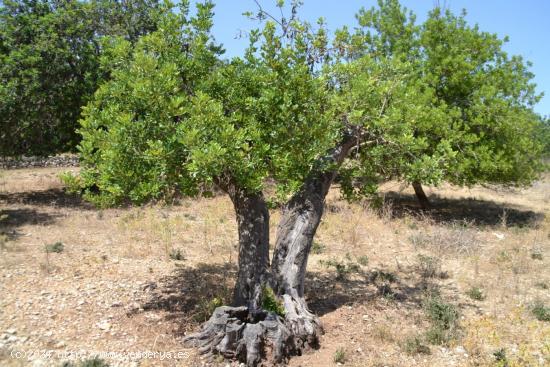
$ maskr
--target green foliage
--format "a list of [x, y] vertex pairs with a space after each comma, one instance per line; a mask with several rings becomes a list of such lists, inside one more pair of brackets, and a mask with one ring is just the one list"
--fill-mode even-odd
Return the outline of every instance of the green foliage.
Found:
[[323, 244], [316, 241], [313, 241], [311, 251], [314, 254], [321, 254], [326, 251], [326, 246]]
[[333, 362], [339, 364], [344, 364], [347, 360], [346, 350], [343, 348], [338, 348], [335, 352], [333, 358]]
[[62, 253], [64, 250], [65, 245], [61, 242], [57, 242], [55, 243], [46, 245], [45, 247], [45, 251], [48, 253]]
[[221, 297], [216, 296], [210, 299], [201, 299], [197, 306], [197, 313], [194, 314], [193, 318], [198, 322], [204, 322], [209, 319], [212, 314], [216, 308], [223, 306], [224, 302]]
[[[533, 112], [533, 106], [541, 98], [536, 93], [528, 63], [518, 56], [509, 57], [502, 49], [505, 40], [467, 24], [464, 14], [456, 15], [437, 7], [429, 13], [426, 21], [418, 26], [414, 15], [400, 5], [399, 0], [379, 0], [378, 6], [358, 13], [359, 28], [352, 34], [346, 27], [336, 33], [335, 46], [344, 60], [353, 60], [349, 65], [356, 65], [359, 60], [368, 56], [379, 66], [390, 62], [394, 65], [401, 64], [403, 83], [411, 87], [403, 100], [392, 99], [393, 109], [400, 112], [402, 118], [393, 120], [408, 140], [396, 134], [387, 135], [348, 169], [344, 176], [352, 179], [354, 193], [361, 195], [371, 194], [376, 183], [383, 179], [391, 178], [434, 185], [444, 180], [460, 185], [472, 185], [476, 183], [488, 183], [520, 185], [531, 183], [544, 168], [541, 158], [544, 150], [548, 151], [548, 142], [543, 139], [548, 133], [548, 119], [543, 119]], [[361, 104], [353, 104], [355, 111], [350, 111], [350, 115], [361, 114], [364, 108]], [[369, 91], [364, 84], [352, 89]], [[414, 113], [406, 113], [413, 106]], [[395, 115], [388, 112], [389, 119]]]
[[74, 149], [80, 138], [76, 132], [82, 105], [86, 104], [100, 83], [108, 75], [107, 70], [101, 70], [99, 63], [103, 39], [107, 36], [121, 36], [133, 40], [155, 28], [155, 14], [159, 6], [157, 0], [135, 0], [120, 2], [101, 0], [71, 0], [62, 2], [51, 0], [6, 0], [0, 3], [0, 92], [0, 155], [45, 155]]
[[485, 300], [486, 297], [484, 292], [478, 287], [471, 287], [466, 293], [470, 298], [477, 301], [481, 301]]
[[550, 307], [546, 307], [542, 302], [538, 301], [533, 305], [532, 310], [532, 312], [535, 317], [540, 321], [550, 321]]
[[351, 255], [347, 254], [344, 260], [340, 260], [333, 258], [326, 260], [319, 260], [319, 263], [327, 268], [334, 268], [337, 274], [336, 278], [339, 280], [345, 280], [348, 275], [353, 273], [357, 273], [361, 271], [360, 266], [352, 260]]
[[422, 338], [421, 338], [417, 336], [412, 336], [414, 337], [409, 337], [405, 340], [404, 344], [404, 348], [405, 352], [411, 355], [420, 354], [431, 354], [430, 347], [424, 344]]
[[286, 312], [283, 303], [277, 297], [274, 292], [272, 288], [268, 286], [263, 286], [262, 288], [261, 301], [261, 305], [263, 309], [267, 311], [272, 312], [284, 318]]
[[424, 310], [431, 322], [431, 327], [426, 334], [426, 338], [430, 343], [438, 345], [445, 345], [457, 337], [459, 312], [456, 306], [446, 302], [441, 298], [439, 294], [431, 292], [424, 301]]
[[503, 367], [507, 367], [509, 364], [506, 354], [506, 349], [505, 351], [504, 347], [493, 352], [493, 356], [497, 365], [498, 366]]

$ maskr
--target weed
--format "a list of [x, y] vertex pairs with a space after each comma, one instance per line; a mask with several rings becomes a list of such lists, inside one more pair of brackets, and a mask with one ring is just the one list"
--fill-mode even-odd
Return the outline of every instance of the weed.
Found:
[[458, 323], [459, 313], [456, 306], [446, 302], [435, 292], [429, 295], [424, 302], [424, 310], [432, 324], [426, 335], [427, 340], [432, 344], [443, 345], [456, 338]]
[[534, 284], [534, 286], [541, 289], [546, 290], [550, 288], [547, 283], [543, 282], [538, 282]]
[[412, 337], [410, 337], [405, 340], [404, 344], [404, 348], [405, 352], [411, 355], [420, 354], [431, 354], [430, 348], [426, 345], [425, 345], [420, 337], [416, 336]]
[[272, 288], [268, 286], [262, 287], [261, 303], [263, 309], [274, 313], [282, 317], [286, 316], [285, 315], [285, 309], [283, 304], [277, 297], [274, 292]]
[[325, 252], [326, 248], [327, 247], [323, 244], [315, 241], [313, 241], [311, 251], [314, 254], [321, 254]]
[[185, 257], [180, 249], [172, 249], [169, 254], [169, 258], [176, 261], [181, 261], [185, 260]]
[[503, 348], [496, 350], [493, 354], [495, 361], [499, 367], [506, 367], [509, 365], [504, 348]]
[[477, 301], [481, 301], [485, 300], [486, 297], [483, 291], [478, 287], [474, 287], [476, 286], [472, 287], [465, 293], [470, 297], [470, 298]]
[[372, 283], [385, 282], [393, 283], [397, 281], [397, 280], [396, 276], [392, 273], [377, 270], [372, 272], [370, 276], [370, 280]]
[[441, 261], [437, 258], [429, 256], [423, 255], [418, 255], [419, 269], [422, 277], [427, 278], [434, 278], [439, 277], [443, 274], [445, 274], [441, 272]]
[[321, 260], [318, 262], [328, 268], [333, 267], [336, 271], [338, 280], [344, 280], [349, 274], [354, 273], [358, 273], [360, 270], [360, 266], [357, 264], [351, 261], [351, 257], [348, 255], [346, 255], [346, 264], [345, 262], [334, 259], [325, 260]]
[[369, 261], [369, 260], [368, 256], [364, 255], [361, 256], [357, 258], [358, 263], [362, 266], [367, 266]]
[[550, 321], [550, 307], [546, 307], [541, 301], [536, 301], [532, 308], [532, 312], [535, 317], [540, 321]]
[[534, 260], [543, 260], [543, 255], [541, 251], [535, 251], [531, 253], [531, 258]]
[[195, 321], [202, 322], [207, 321], [212, 314], [216, 308], [222, 306], [224, 302], [221, 297], [214, 297], [210, 300], [202, 299], [196, 307], [198, 310], [194, 317]]
[[57, 242], [55, 243], [46, 245], [45, 248], [46, 253], [62, 253], [64, 250], [65, 245], [61, 242]]
[[338, 363], [343, 364], [345, 363], [347, 359], [346, 352], [344, 348], [339, 348], [335, 351], [333, 359], [334, 363]]

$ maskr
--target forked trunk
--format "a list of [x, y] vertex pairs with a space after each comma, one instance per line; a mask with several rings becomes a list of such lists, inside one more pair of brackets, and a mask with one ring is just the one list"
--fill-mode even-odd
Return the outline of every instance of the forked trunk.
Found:
[[187, 345], [197, 347], [200, 353], [209, 356], [217, 354], [229, 359], [236, 359], [246, 362], [248, 366], [256, 366], [269, 352], [274, 362], [280, 362], [293, 353], [291, 350], [293, 335], [286, 326], [283, 318], [276, 314], [262, 309], [261, 301], [263, 288], [269, 284], [269, 212], [262, 193], [252, 193], [226, 186], [224, 189], [232, 199], [236, 213], [239, 237], [239, 269], [234, 292], [233, 306], [223, 306], [216, 309], [211, 317], [203, 326], [200, 332], [186, 337], [184, 341]]
[[415, 192], [417, 198], [422, 209], [427, 209], [431, 208], [431, 204], [427, 196], [424, 191], [422, 186], [420, 182], [413, 182], [412, 185]]
[[[352, 137], [348, 137], [318, 162], [317, 168], [313, 170], [299, 192], [294, 195], [285, 207], [278, 231], [270, 277], [268, 273], [268, 235], [269, 219], [267, 207], [261, 194], [250, 194], [237, 190], [226, 190], [232, 198], [237, 216], [239, 235], [239, 270], [234, 299], [234, 307], [225, 306], [217, 308], [212, 316], [199, 333], [186, 337], [185, 342], [189, 345], [198, 346], [201, 353], [208, 355], [219, 354], [229, 359], [236, 359], [246, 362], [247, 366], [256, 366], [265, 358], [276, 364], [283, 362], [292, 355], [300, 354], [304, 348], [317, 346], [322, 327], [318, 318], [308, 310], [304, 297], [304, 283], [308, 257], [314, 236], [322, 217], [326, 195], [334, 179], [337, 169], [356, 142]], [[262, 309], [262, 291], [265, 286], [271, 286], [283, 303], [285, 313], [283, 317], [271, 311]]]

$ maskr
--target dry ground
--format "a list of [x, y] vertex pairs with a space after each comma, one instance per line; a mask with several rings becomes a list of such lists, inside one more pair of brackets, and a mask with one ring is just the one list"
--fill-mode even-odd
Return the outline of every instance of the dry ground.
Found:
[[[386, 202], [377, 211], [360, 204], [349, 205], [339, 199], [336, 191], [331, 193], [309, 264], [307, 291], [310, 308], [320, 316], [326, 330], [319, 350], [291, 359], [290, 366], [336, 366], [335, 358], [346, 366], [550, 366], [550, 323], [537, 320], [531, 310], [537, 300], [550, 307], [550, 176], [543, 180], [527, 190], [458, 189], [445, 186], [434, 191], [434, 210], [419, 212], [409, 190], [401, 190], [398, 184], [385, 184]], [[0, 181], [0, 366], [61, 366], [61, 351], [108, 352], [172, 351], [189, 353], [179, 360], [142, 359], [135, 361], [108, 359], [111, 366], [199, 366], [206, 363], [180, 344], [182, 336], [196, 329], [210, 311], [214, 298], [228, 298], [235, 272], [237, 238], [231, 203], [226, 197], [196, 200], [187, 199], [174, 206], [98, 210], [65, 193], [57, 177], [60, 168], [1, 171]], [[424, 340], [430, 325], [423, 306], [428, 290], [438, 289], [443, 300], [458, 307], [460, 314], [455, 336], [444, 345], [431, 345]], [[13, 358], [36, 351], [49, 351], [51, 358]], [[46, 246], [60, 241], [64, 246], [62, 253], [46, 253]], [[416, 352], [411, 343], [415, 336], [421, 345], [429, 347], [429, 354]], [[477, 301], [466, 294], [477, 287], [485, 298]], [[273, 210], [273, 236], [279, 212]]]

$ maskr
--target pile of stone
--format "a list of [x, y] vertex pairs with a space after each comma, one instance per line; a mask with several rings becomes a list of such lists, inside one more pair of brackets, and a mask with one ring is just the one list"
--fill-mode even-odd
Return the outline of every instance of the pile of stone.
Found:
[[0, 168], [5, 169], [18, 169], [23, 168], [46, 167], [74, 167], [79, 166], [79, 159], [77, 155], [73, 154], [64, 154], [48, 157], [26, 157], [24, 156], [15, 158], [11, 157], [0, 157]]

